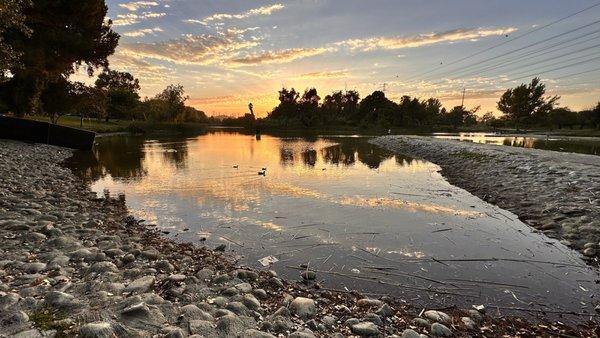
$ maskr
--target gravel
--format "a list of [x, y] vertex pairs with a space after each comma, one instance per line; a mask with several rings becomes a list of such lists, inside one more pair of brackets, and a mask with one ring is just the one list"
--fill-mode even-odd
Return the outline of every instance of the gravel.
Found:
[[[367, 336], [412, 336], [446, 332], [440, 323], [429, 324], [421, 316], [422, 308], [389, 298], [369, 299], [357, 292], [334, 292], [276, 278], [276, 272], [242, 268], [236, 265], [232, 255], [189, 244], [176, 243], [163, 237], [160, 232], [129, 215], [122, 199], [95, 196], [87, 185], [60, 164], [72, 155], [71, 151], [55, 147], [0, 140], [0, 253], [0, 337], [54, 337], [59, 336], [102, 337], [184, 337], [194, 335], [208, 337], [342, 337], [353, 334]], [[443, 325], [455, 334], [477, 333], [489, 336], [512, 335], [548, 335], [548, 330], [565, 335], [593, 335], [595, 324], [573, 328], [557, 322], [538, 327], [518, 318], [492, 318], [471, 309], [457, 309], [448, 312]], [[460, 320], [467, 315], [472, 321]]]

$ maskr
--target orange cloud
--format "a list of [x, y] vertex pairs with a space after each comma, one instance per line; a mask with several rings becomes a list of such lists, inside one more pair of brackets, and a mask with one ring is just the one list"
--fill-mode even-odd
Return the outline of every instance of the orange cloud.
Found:
[[276, 51], [265, 51], [257, 54], [253, 54], [229, 60], [231, 63], [247, 65], [277, 63], [287, 63], [299, 59], [318, 55], [334, 50], [330, 48], [295, 48], [291, 49], [288, 49]]

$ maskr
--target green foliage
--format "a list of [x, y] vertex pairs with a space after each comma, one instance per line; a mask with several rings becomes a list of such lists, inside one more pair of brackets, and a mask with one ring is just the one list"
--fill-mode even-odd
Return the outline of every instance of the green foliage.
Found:
[[10, 103], [15, 114], [22, 115], [34, 112], [39, 108], [39, 99], [47, 84], [60, 83], [60, 77], [66, 77], [74, 72], [77, 67], [84, 67], [91, 74], [95, 68], [108, 66], [107, 57], [113, 53], [118, 43], [119, 35], [111, 30], [111, 22], [105, 22], [107, 7], [104, 0], [75, 1], [69, 0], [33, 0], [31, 6], [26, 6], [22, 12], [24, 19], [21, 23], [31, 31], [26, 32], [18, 28], [7, 29], [2, 36], [4, 42], [20, 53], [18, 66], [11, 67], [10, 72], [13, 76], [10, 80]]
[[558, 96], [549, 97], [545, 97], [546, 90], [545, 85], [541, 82], [539, 78], [534, 78], [529, 85], [523, 84], [515, 88], [509, 89], [503, 94], [497, 104], [498, 109], [503, 113], [518, 126], [523, 125], [532, 125], [546, 118], [548, 114], [556, 104], [559, 98]]
[[106, 69], [98, 76], [95, 84], [96, 88], [104, 92], [106, 96], [107, 114], [104, 116], [107, 123], [110, 118], [127, 119], [135, 119], [132, 113], [138, 104], [140, 98], [138, 93], [140, 89], [139, 80], [129, 73]]
[[0, 82], [6, 76], [6, 72], [13, 68], [19, 66], [19, 58], [21, 54], [13, 45], [6, 42], [5, 33], [9, 31], [19, 32], [28, 37], [31, 33], [30, 29], [25, 24], [25, 18], [23, 11], [26, 7], [32, 4], [27, 0], [2, 0], [0, 3]]

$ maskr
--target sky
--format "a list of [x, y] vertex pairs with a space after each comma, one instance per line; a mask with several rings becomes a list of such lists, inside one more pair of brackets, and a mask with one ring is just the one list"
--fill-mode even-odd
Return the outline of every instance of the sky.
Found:
[[151, 97], [170, 84], [182, 84], [189, 96], [189, 104], [211, 115], [243, 115], [251, 102], [257, 115], [263, 117], [277, 104], [277, 93], [283, 86], [300, 90], [315, 86], [322, 97], [336, 90], [358, 90], [362, 98], [376, 90], [385, 90], [387, 97], [395, 101], [405, 95], [423, 98], [438, 97], [447, 108], [461, 104], [464, 89], [466, 107], [481, 106], [480, 114], [489, 111], [496, 112], [497, 99], [506, 89], [540, 76], [548, 87], [548, 94], [561, 96], [560, 105], [578, 109], [590, 107], [600, 100], [600, 59], [595, 58], [600, 50], [600, 16], [600, 5], [591, 0], [349, 0], [241, 1], [219, 0], [155, 0], [141, 1], [107, 0], [108, 16], [113, 22], [113, 29], [121, 35], [119, 47], [109, 60], [112, 69], [130, 72], [140, 80], [142, 97]]

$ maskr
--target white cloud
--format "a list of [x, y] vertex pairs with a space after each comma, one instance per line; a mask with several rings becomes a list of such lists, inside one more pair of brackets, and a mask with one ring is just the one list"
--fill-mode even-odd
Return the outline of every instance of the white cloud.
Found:
[[113, 22], [113, 26], [126, 26], [136, 24], [148, 19], [157, 18], [162, 17], [166, 15], [166, 13], [145, 12], [138, 14], [133, 13], [123, 14], [117, 15], [117, 18]]
[[195, 24], [199, 24], [206, 25], [210, 22], [215, 21], [220, 21], [236, 19], [243, 19], [255, 16], [266, 16], [270, 15], [274, 12], [283, 9], [285, 6], [281, 4], [275, 4], [270, 6], [264, 6], [257, 8], [251, 9], [245, 12], [236, 14], [222, 13], [215, 14], [205, 18], [201, 20], [195, 19], [188, 19], [183, 21], [185, 22]]
[[156, 28], [149, 28], [132, 31], [123, 33], [124, 36], [133, 37], [142, 37], [148, 35], [157, 35], [154, 33], [160, 32], [164, 32], [162, 31], [164, 30], [159, 27], [154, 27]]
[[379, 49], [394, 49], [413, 48], [445, 42], [451, 42], [464, 41], [493, 36], [499, 36], [511, 33], [518, 29], [509, 26], [508, 28], [488, 28], [465, 29], [464, 28], [441, 32], [437, 32], [408, 37], [378, 37], [363, 39], [350, 39], [336, 43], [337, 45], [346, 46], [353, 50], [369, 51]]
[[236, 58], [230, 60], [231, 63], [248, 65], [276, 63], [287, 63], [299, 59], [319, 55], [334, 50], [330, 48], [291, 48], [293, 49], [288, 49], [276, 51], [266, 51], [259, 53], [252, 54]]
[[160, 5], [155, 1], [136, 1], [132, 2], [120, 4], [118, 6], [124, 8], [130, 11], [136, 11], [140, 9], [145, 8], [154, 7]]

